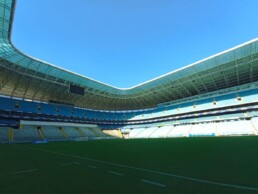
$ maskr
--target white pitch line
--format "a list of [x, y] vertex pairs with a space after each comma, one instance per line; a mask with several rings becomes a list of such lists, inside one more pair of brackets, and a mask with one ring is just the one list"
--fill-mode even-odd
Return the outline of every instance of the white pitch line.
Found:
[[31, 172], [36, 171], [38, 171], [38, 169], [29, 169], [31, 170], [27, 170], [14, 172], [14, 174], [19, 174]]
[[64, 163], [60, 164], [60, 166], [64, 166], [75, 165], [79, 165], [81, 163], [79, 162], [67, 162], [69, 163]]
[[109, 173], [120, 176], [124, 176], [125, 175], [114, 171], [108, 171]]
[[27, 148], [53, 154], [65, 156], [70, 157], [92, 161], [104, 164], [107, 164], [120, 167], [136, 170], [142, 171], [145, 172], [152, 173], [175, 178], [185, 180], [202, 183], [206, 184], [215, 185], [219, 186], [232, 188], [237, 189], [247, 190], [258, 191], [258, 188], [231, 184], [217, 182], [201, 179], [190, 177], [178, 175], [170, 173], [163, 172], [147, 169], [137, 167], [116, 163], [105, 161], [80, 156], [62, 153], [46, 150], [42, 149], [34, 148], [27, 146], [26, 145]]
[[87, 167], [94, 169], [98, 169], [98, 167], [90, 165]]
[[141, 179], [141, 181], [147, 183], [157, 186], [162, 187], [166, 187], [166, 185], [155, 182], [146, 180], [145, 179]]

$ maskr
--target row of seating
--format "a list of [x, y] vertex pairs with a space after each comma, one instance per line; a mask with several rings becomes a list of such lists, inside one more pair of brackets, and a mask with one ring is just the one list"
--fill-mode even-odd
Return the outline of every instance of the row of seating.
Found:
[[0, 127], [0, 143], [13, 143], [34, 142], [43, 140], [54, 141], [60, 141], [75, 140], [78, 138], [85, 138], [104, 137], [108, 136], [107, 134], [102, 132], [99, 128], [95, 127], [96, 128], [84, 127], [71, 127], [63, 126], [65, 127], [59, 126], [45, 126], [21, 125], [21, 127], [17, 129], [15, 129], [7, 127]]
[[169, 105], [162, 107], [159, 108], [158, 111], [148, 110], [150, 111], [145, 111], [145, 113], [140, 115], [135, 116], [130, 120], [135, 120], [145, 118], [145, 119], [150, 118], [162, 116], [174, 115], [176, 114], [187, 113], [195, 111], [202, 111], [210, 109], [226, 107], [245, 104], [248, 103], [256, 102], [258, 97], [258, 89], [253, 89], [249, 90], [222, 95], [219, 95], [203, 99], [196, 100], [189, 102], [174, 104]]
[[82, 109], [65, 105], [43, 103], [39, 102], [35, 102], [18, 99], [13, 99], [5, 97], [1, 97], [0, 104], [0, 110], [21, 112], [28, 113], [49, 115], [51, 116], [58, 115], [68, 117], [86, 118], [91, 119], [113, 121], [117, 121], [130, 120], [132, 121], [172, 115], [192, 112], [195, 111], [201, 111], [209, 109], [219, 108], [223, 107], [239, 105], [243, 104], [256, 102], [258, 98], [258, 88], [254, 89], [250, 89], [246, 91], [237, 92], [230, 94], [213, 96], [205, 99], [201, 99], [189, 102], [174, 104], [158, 107], [154, 109], [134, 111], [125, 111], [121, 112], [117, 111], [109, 111], [111, 112], [103, 111], [98, 111]]
[[258, 135], [258, 116], [249, 120], [234, 120], [217, 122], [199, 123], [197, 124], [193, 123], [176, 125], [159, 126], [161, 127], [154, 126], [143, 128], [144, 127], [138, 128], [132, 128], [129, 132], [126, 130], [122, 130], [122, 133], [128, 134], [127, 138], [156, 138], [179, 137], [184, 137], [207, 136], [223, 136], [246, 135]]
[[[122, 134], [126, 134], [128, 135], [123, 137], [134, 138], [155, 138], [178, 137], [210, 136], [217, 136], [240, 135], [258, 135], [258, 117], [254, 117], [250, 120], [238, 119], [232, 119], [235, 117], [231, 117], [231, 120], [224, 120], [216, 121], [212, 117], [210, 121], [202, 122], [189, 122], [184, 123], [172, 122], [164, 124], [160, 126], [155, 125], [143, 126], [134, 126], [130, 129], [126, 128], [121, 130]], [[30, 142], [43, 140], [54, 141], [63, 141], [89, 138], [114, 136], [115, 137], [122, 137], [119, 129], [110, 131], [111, 130], [102, 131], [97, 127], [81, 127], [76, 126], [72, 127], [66, 126], [45, 126], [25, 125], [21, 125], [19, 129], [15, 129], [6, 127], [0, 127], [0, 143], [13, 143]]]

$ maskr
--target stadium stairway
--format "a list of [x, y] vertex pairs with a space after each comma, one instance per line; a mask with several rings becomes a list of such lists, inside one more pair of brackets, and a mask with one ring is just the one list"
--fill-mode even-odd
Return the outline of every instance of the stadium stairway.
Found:
[[149, 138], [151, 134], [157, 130], [157, 127], [148, 127], [150, 128], [146, 128], [146, 130], [144, 130], [141, 134], [136, 137], [140, 138]]
[[13, 128], [9, 128], [8, 136], [9, 138], [9, 143], [12, 143], [14, 138]]
[[67, 139], [69, 139], [69, 137], [67, 133], [65, 132], [63, 127], [59, 127], [59, 130], [63, 136]]
[[141, 137], [141, 136], [144, 132], [145, 130], [146, 132], [147, 128], [142, 128], [142, 130], [140, 130], [140, 132], [134, 135], [136, 136], [133, 137], [137, 138], [136, 137], [138, 138]]
[[188, 124], [189, 125], [178, 125], [173, 127], [173, 131], [172, 129], [168, 135], [168, 137], [188, 137], [193, 126]]
[[158, 129], [159, 131], [159, 127], [157, 127], [152, 131], [151, 132], [148, 137], [151, 137]]
[[135, 128], [132, 130], [130, 130], [129, 134], [129, 138], [136, 138], [137, 136], [138, 135], [146, 129], [144, 128]]
[[84, 132], [81, 131], [79, 127], [75, 127], [75, 131], [76, 129], [79, 133], [81, 137], [85, 137], [86, 136]]
[[38, 130], [39, 135], [43, 141], [44, 140], [46, 139], [44, 134], [43, 131], [42, 127], [37, 127], [37, 132]]
[[87, 127], [88, 130], [92, 132], [95, 136], [101, 136], [99, 137], [108, 136], [106, 134], [102, 132], [99, 128], [91, 128]]
[[253, 121], [253, 119], [251, 119], [250, 122], [253, 127], [254, 131], [254, 135], [258, 135], [258, 125], [257, 127]]
[[66, 133], [70, 140], [78, 138], [82, 137], [81, 136], [81, 135], [78, 130], [75, 129], [75, 127], [68, 126], [67, 128], [67, 126], [63, 126], [64, 132]]
[[219, 130], [217, 125], [218, 124], [214, 123], [216, 134], [216, 136], [220, 136]]
[[120, 129], [119, 128], [118, 133], [120, 138], [123, 138], [123, 136]]
[[171, 127], [167, 132], [165, 136], [165, 137], [169, 137], [169, 135], [173, 129], [174, 127], [172, 124]]
[[166, 137], [166, 135], [170, 129], [172, 127], [166, 126], [159, 126], [161, 127], [157, 126], [153, 126], [157, 129], [156, 130], [152, 132], [149, 136], [149, 138], [155, 138]]

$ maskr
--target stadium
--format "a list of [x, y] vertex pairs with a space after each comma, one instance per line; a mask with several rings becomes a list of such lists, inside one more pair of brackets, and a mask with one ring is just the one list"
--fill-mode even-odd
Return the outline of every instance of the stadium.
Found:
[[16, 49], [10, 40], [15, 9], [16, 0], [2, 0], [0, 4], [0, 148], [0, 170], [0, 193], [9, 193], [178, 193], [235, 193], [258, 193], [258, 151], [258, 39], [252, 40], [159, 77], [127, 89], [120, 89], [47, 63], [29, 56]]

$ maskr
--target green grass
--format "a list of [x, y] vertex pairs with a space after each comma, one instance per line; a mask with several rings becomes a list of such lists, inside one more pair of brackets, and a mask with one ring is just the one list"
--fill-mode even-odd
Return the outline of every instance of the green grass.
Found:
[[[222, 185], [212, 184], [171, 176], [172, 175], [177, 175], [205, 180], [214, 182], [247, 187], [252, 188], [258, 188], [258, 137], [214, 137], [211, 138], [144, 139], [126, 140], [102, 140], [83, 142], [58, 142], [38, 145], [28, 144], [0, 145], [0, 193], [6, 194], [11, 193], [15, 194], [20, 193], [44, 194], [49, 193], [88, 193], [92, 194], [97, 193], [155, 193], [196, 194], [200, 193], [207, 194], [245, 194], [258, 193], [258, 190], [252, 190], [228, 187]], [[141, 180], [145, 180], [161, 184], [161, 186], [148, 183]], [[28, 170], [34, 171], [22, 172]]]

